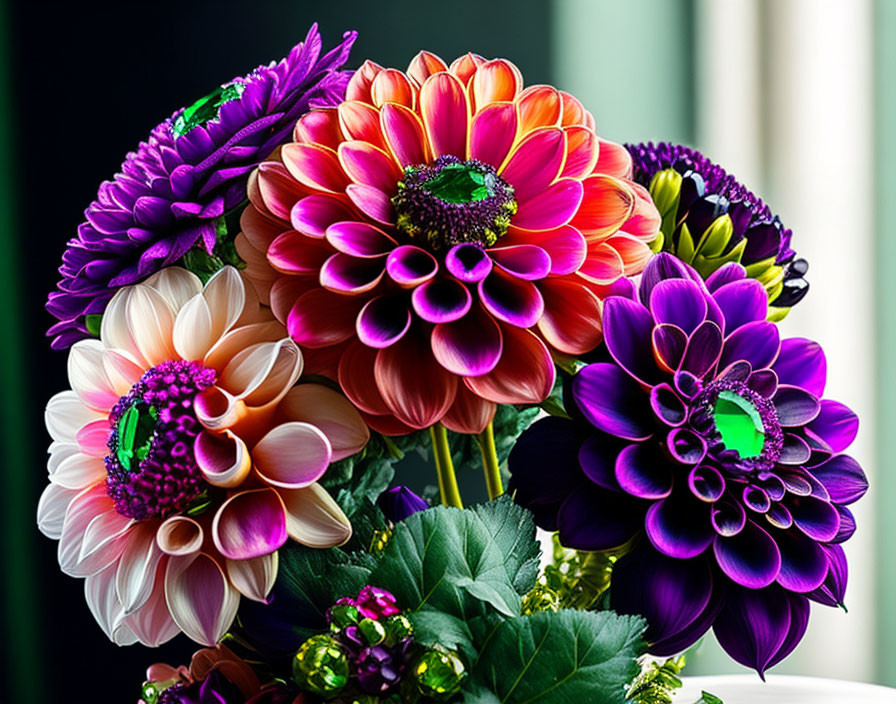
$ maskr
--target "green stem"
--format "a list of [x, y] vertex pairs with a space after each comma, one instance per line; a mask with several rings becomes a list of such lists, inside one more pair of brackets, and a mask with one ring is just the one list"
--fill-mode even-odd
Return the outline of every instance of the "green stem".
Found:
[[486, 483], [490, 499], [494, 499], [503, 494], [504, 492], [499, 466], [494, 436], [493, 426], [490, 422], [486, 429], [479, 436], [479, 443], [481, 452]]
[[439, 483], [442, 505], [464, 508], [458, 486], [445, 427], [439, 423], [430, 427], [430, 430], [434, 456]]

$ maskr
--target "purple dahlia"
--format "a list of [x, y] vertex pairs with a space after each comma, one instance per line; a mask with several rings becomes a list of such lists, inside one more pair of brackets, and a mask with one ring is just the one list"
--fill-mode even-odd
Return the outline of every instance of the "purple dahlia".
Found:
[[98, 330], [98, 321], [117, 288], [138, 282], [185, 256], [194, 246], [210, 257], [220, 257], [222, 246], [231, 245], [236, 232], [227, 232], [235, 210], [247, 200], [247, 180], [251, 171], [289, 137], [298, 118], [312, 108], [333, 106], [342, 101], [351, 72], [341, 70], [357, 34], [349, 31], [337, 47], [321, 57], [322, 40], [315, 24], [304, 41], [295, 46], [283, 61], [260, 67], [245, 77], [238, 77], [186, 108], [179, 110], [152, 131], [148, 140], [127, 156], [120, 172], [100, 186], [97, 198], [85, 211], [86, 221], [79, 226], [77, 237], [70, 240], [59, 271], [63, 277], [47, 302], [47, 310], [59, 321], [49, 329], [53, 349], [64, 349]]
[[847, 567], [840, 544], [852, 535], [856, 527], [848, 506], [866, 493], [867, 479], [857, 461], [842, 453], [854, 439], [859, 422], [850, 408], [823, 397], [826, 374], [825, 356], [818, 344], [802, 338], [780, 339], [777, 325], [767, 321], [767, 298], [762, 286], [732, 262], [706, 280], [670, 254], [661, 253], [647, 265], [635, 300], [616, 296], [605, 300], [603, 360], [586, 366], [573, 378], [569, 388], [571, 419], [552, 417], [539, 421], [521, 436], [508, 461], [516, 500], [532, 510], [540, 527], [558, 531], [562, 545], [589, 552], [627, 546], [612, 573], [610, 600], [615, 611], [645, 615], [650, 625], [646, 636], [655, 655], [670, 655], [689, 647], [712, 626], [720, 643], [734, 659], [762, 673], [790, 653], [806, 630], [810, 600], [831, 605], [843, 602]]
[[765, 286], [770, 302], [769, 319], [779, 320], [807, 294], [809, 285], [804, 277], [808, 270], [807, 260], [797, 257], [791, 246], [792, 233], [762, 200], [719, 166], [694, 149], [677, 143], [647, 143], [626, 145], [633, 159], [633, 179], [648, 189], [663, 218], [661, 239], [657, 244], [691, 265], [705, 278], [727, 263], [736, 261], [745, 267], [749, 276], [758, 280]]

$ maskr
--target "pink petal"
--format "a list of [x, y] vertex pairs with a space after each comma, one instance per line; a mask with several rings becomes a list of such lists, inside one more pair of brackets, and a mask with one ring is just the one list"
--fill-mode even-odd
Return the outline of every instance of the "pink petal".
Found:
[[598, 139], [594, 133], [586, 127], [577, 125], [563, 128], [566, 135], [566, 160], [560, 176], [581, 179], [591, 173], [597, 163], [599, 150]]
[[538, 330], [552, 347], [565, 354], [579, 355], [593, 350], [602, 341], [601, 312], [601, 303], [597, 296], [584, 285], [568, 278], [549, 278], [538, 284], [545, 303], [544, 313], [538, 324]]
[[320, 144], [331, 149], [335, 150], [342, 138], [337, 110], [331, 108], [313, 110], [301, 117], [296, 124], [294, 131], [294, 141], [309, 144]]
[[571, 224], [578, 228], [587, 238], [605, 236], [613, 234], [623, 225], [632, 213], [635, 203], [635, 196], [630, 186], [617, 179], [600, 175], [587, 177], [583, 182], [584, 195], [581, 206]]
[[485, 63], [485, 59], [479, 55], [468, 52], [468, 53], [454, 60], [449, 67], [449, 71], [455, 75], [467, 86], [479, 66]]
[[619, 251], [605, 242], [589, 243], [586, 258], [578, 272], [581, 276], [594, 283], [605, 285], [612, 283], [624, 275], [624, 263]]
[[342, 342], [352, 337], [355, 333], [355, 319], [363, 303], [354, 297], [333, 293], [324, 289], [314, 289], [300, 296], [290, 311], [287, 322], [287, 327], [291, 336], [298, 344], [313, 347], [324, 347]]
[[371, 102], [371, 87], [374, 80], [377, 75], [384, 70], [380, 65], [367, 59], [352, 75], [346, 90], [346, 100], [360, 100], [366, 102]]
[[355, 257], [366, 258], [374, 258], [387, 254], [397, 246], [397, 242], [381, 229], [367, 223], [352, 221], [336, 223], [329, 227], [326, 234], [327, 240], [335, 249]]
[[524, 134], [539, 127], [554, 126], [559, 126], [562, 112], [562, 100], [559, 92], [551, 86], [543, 85], [534, 85], [525, 89], [516, 99], [520, 117], [520, 132]]
[[51, 483], [46, 486], [40, 498], [37, 511], [37, 521], [39, 530], [47, 537], [56, 540], [60, 538], [62, 534], [65, 516], [70, 503], [80, 492], [73, 490], [69, 490]]
[[96, 516], [110, 512], [115, 512], [115, 506], [113, 500], [108, 496], [104, 483], [99, 483], [81, 491], [72, 499], [67, 508], [57, 549], [59, 565], [63, 572], [72, 576], [83, 576], [77, 569], [80, 558], [81, 549], [87, 527]]
[[506, 246], [526, 244], [535, 245], [546, 251], [550, 258], [551, 265], [550, 274], [554, 276], [566, 275], [576, 272], [584, 262], [587, 254], [587, 244], [580, 232], [571, 226], [567, 225], [555, 230], [540, 232], [532, 232], [518, 229], [512, 226], [502, 242]]
[[96, 411], [108, 413], [118, 400], [118, 396], [113, 389], [113, 385], [106, 372], [104, 362], [104, 345], [98, 340], [84, 340], [76, 343], [71, 347], [68, 360], [68, 375], [72, 388], [86, 406]]
[[282, 162], [294, 179], [308, 188], [333, 193], [343, 192], [350, 181], [340, 164], [336, 151], [316, 144], [306, 144], [292, 143], [284, 146], [281, 151]]
[[268, 432], [252, 450], [252, 457], [255, 470], [264, 481], [274, 486], [288, 488], [301, 488], [307, 486], [321, 477], [329, 465], [332, 455], [332, 449], [326, 435], [318, 428], [308, 423], [292, 421], [280, 425]]
[[489, 372], [494, 369], [501, 357], [502, 351], [502, 339], [500, 326], [477, 305], [470, 313], [455, 322], [438, 324], [434, 327], [431, 337], [432, 351], [437, 361], [448, 371], [463, 376], [478, 376]]
[[275, 583], [278, 571], [278, 552], [250, 559], [240, 560], [226, 559], [225, 565], [228, 577], [234, 588], [244, 596], [255, 601], [265, 603], [268, 596]]
[[581, 182], [570, 179], [559, 179], [539, 195], [526, 202], [519, 205], [519, 210], [513, 220], [515, 227], [527, 230], [553, 230], [569, 223], [576, 214], [583, 200], [584, 189]]
[[357, 453], [367, 444], [370, 436], [368, 428], [356, 410], [348, 400], [336, 391], [320, 384], [309, 383], [298, 385], [289, 391], [280, 404], [279, 409], [289, 421], [299, 421], [308, 423], [319, 429], [327, 438], [332, 449], [331, 462], [335, 462]]
[[423, 83], [420, 93], [420, 111], [432, 149], [433, 157], [449, 154], [462, 159], [466, 158], [467, 131], [470, 118], [465, 89], [458, 79], [449, 73], [438, 73], [431, 76]]
[[406, 303], [397, 296], [386, 295], [370, 299], [361, 310], [356, 321], [356, 329], [359, 340], [367, 346], [378, 349], [387, 347], [393, 344], [403, 337], [410, 327], [412, 318]]
[[564, 127], [569, 126], [586, 126], [586, 112], [580, 101], [565, 91], [560, 91], [562, 106], [562, 114], [561, 123]]
[[380, 125], [389, 147], [399, 166], [404, 167], [428, 163], [428, 147], [423, 124], [419, 116], [410, 109], [401, 105], [389, 104], [383, 106], [380, 115]]
[[379, 391], [374, 378], [374, 366], [378, 350], [374, 349], [363, 344], [355, 339], [346, 349], [339, 361], [338, 370], [338, 380], [341, 388], [354, 405], [363, 412], [375, 415], [384, 415], [391, 412]]
[[345, 101], [339, 105], [337, 109], [341, 131], [346, 140], [357, 140], [369, 143], [377, 148], [385, 149], [386, 145], [380, 128], [379, 111], [369, 104], [358, 101]]
[[501, 325], [504, 348], [501, 359], [495, 369], [486, 375], [463, 379], [466, 386], [482, 398], [497, 403], [524, 404], [540, 403], [551, 393], [555, 379], [555, 371], [553, 361], [547, 348], [532, 332], [509, 325]]
[[194, 456], [204, 478], [212, 485], [228, 488], [232, 488], [241, 485], [248, 476], [251, 469], [251, 459], [248, 449], [242, 440], [229, 431], [218, 433], [204, 431], [196, 437], [194, 445]]
[[390, 196], [379, 189], [372, 186], [357, 184], [350, 184], [346, 189], [346, 194], [354, 205], [365, 215], [372, 220], [381, 224], [390, 225], [394, 224], [394, 213]]
[[473, 158], [498, 168], [503, 164], [516, 138], [518, 123], [517, 109], [513, 103], [492, 103], [479, 110], [474, 116], [471, 127], [470, 142], [470, 154]]
[[454, 404], [443, 417], [441, 422], [449, 431], [465, 434], [481, 434], [493, 420], [497, 409], [497, 404], [481, 398], [475, 394], [464, 384], [459, 384]]
[[425, 82], [428, 77], [436, 73], [443, 72], [448, 70], [448, 66], [440, 57], [427, 51], [420, 51], [411, 62], [406, 72], [408, 76], [421, 85]]
[[599, 138], [598, 160], [593, 170], [596, 173], [627, 179], [631, 178], [632, 172], [632, 161], [631, 156], [626, 148], [619, 144], [605, 140]]
[[307, 194], [307, 189], [293, 178], [285, 166], [277, 162], [266, 162], [259, 165], [256, 184], [259, 192], [260, 204], [256, 198], [256, 205], [269, 213], [280, 220], [288, 220], [290, 211], [296, 202]]
[[504, 59], [496, 59], [484, 63], [477, 68], [473, 78], [470, 91], [476, 110], [483, 110], [489, 103], [513, 101], [522, 88], [522, 80], [519, 72], [514, 65]]
[[336, 222], [354, 220], [356, 216], [342, 198], [321, 194], [316, 194], [298, 200], [290, 211], [290, 223], [295, 230], [307, 236], [320, 239], [324, 237], [327, 229]]
[[70, 442], [74, 441], [81, 428], [91, 423], [104, 418], [104, 414], [85, 405], [73, 390], [58, 393], [51, 398], [47, 405], [44, 417], [47, 430], [53, 440]]
[[246, 559], [271, 553], [275, 551], [287, 541], [285, 508], [276, 490], [268, 488], [238, 493], [224, 502], [215, 514], [212, 525], [212, 535], [215, 546], [224, 556], [233, 559]]
[[374, 187], [386, 193], [394, 193], [397, 188], [397, 183], [401, 177], [401, 172], [396, 163], [386, 152], [366, 142], [359, 141], [343, 142], [338, 149], [339, 160], [345, 171], [354, 183]]
[[[150, 647], [156, 647], [170, 640], [180, 633], [180, 629], [171, 617], [165, 598], [165, 591], [164, 586], [167, 569], [167, 559], [163, 558], [156, 571], [155, 577], [148, 600], [133, 613], [125, 617], [123, 621], [141, 643]], [[150, 671], [156, 667], [152, 666]]]
[[544, 303], [538, 289], [532, 282], [519, 279], [499, 269], [494, 271], [478, 285], [479, 298], [486, 310], [498, 319], [517, 327], [528, 328], [536, 324], [544, 311]]
[[413, 245], [402, 245], [389, 253], [386, 262], [386, 270], [393, 281], [404, 288], [414, 288], [433, 278], [438, 270], [438, 262], [429, 252]]
[[98, 456], [91, 456], [78, 452], [63, 459], [49, 478], [52, 483], [71, 490], [81, 490], [105, 479], [105, 465], [102, 458]]
[[320, 271], [320, 283], [325, 288], [340, 294], [359, 294], [373, 290], [383, 278], [385, 271], [382, 260], [370, 259], [360, 259], [344, 253], [335, 253], [324, 264]]
[[214, 646], [228, 630], [237, 612], [239, 604], [239, 593], [231, 586], [219, 564], [211, 557], [203, 553], [193, 557], [174, 557], [169, 560], [165, 578], [165, 596], [173, 620], [190, 639], [207, 646]]
[[427, 340], [423, 335], [413, 333], [404, 336], [399, 342], [377, 353], [374, 370], [377, 387], [385, 402], [399, 420], [412, 427], [419, 429], [426, 428], [438, 421], [452, 405], [457, 387], [457, 377], [445, 370], [433, 356]]
[[467, 287], [450, 277], [431, 280], [413, 290], [412, 303], [414, 310], [423, 320], [433, 323], [448, 323], [461, 318], [470, 310], [472, 303], [472, 297]]
[[603, 242], [617, 251], [624, 266], [624, 275], [631, 276], [641, 273], [653, 254], [652, 250], [643, 241], [619, 232]]
[[495, 262], [504, 270], [518, 278], [532, 281], [545, 278], [551, 270], [551, 258], [544, 249], [533, 244], [523, 244], [503, 247], [496, 247], [489, 250], [489, 254]]
[[400, 105], [413, 109], [415, 97], [414, 88], [406, 75], [396, 69], [385, 69], [376, 75], [371, 86], [371, 102], [375, 107], [385, 109], [387, 103]]
[[557, 178], [563, 166], [566, 150], [566, 138], [563, 130], [556, 128], [545, 128], [531, 132], [515, 147], [506, 164], [500, 171], [500, 176], [514, 187], [516, 200], [520, 203], [525, 203], [543, 192]]
[[653, 241], [658, 236], [662, 221], [649, 193], [644, 187], [637, 183], [629, 182], [635, 196], [634, 210], [621, 228], [623, 232], [636, 238], [645, 244]]
[[314, 239], [294, 231], [288, 231], [275, 238], [267, 252], [267, 258], [272, 267], [279, 272], [287, 274], [317, 274], [323, 264], [332, 253], [331, 249], [321, 240]]

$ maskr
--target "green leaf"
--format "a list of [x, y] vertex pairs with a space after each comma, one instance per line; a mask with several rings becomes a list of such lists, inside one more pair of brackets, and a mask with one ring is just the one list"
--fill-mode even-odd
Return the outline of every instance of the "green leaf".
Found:
[[100, 337], [102, 314], [89, 314], [85, 316], [85, 323], [88, 333], [96, 337]]
[[505, 569], [517, 593], [522, 596], [534, 587], [539, 573], [541, 550], [536, 537], [534, 520], [531, 513], [517, 504], [506, 494], [489, 503], [472, 507], [491, 534], [493, 539], [505, 557]]
[[476, 654], [473, 644], [473, 636], [467, 622], [445, 613], [429, 610], [422, 610], [410, 615], [410, 620], [414, 628], [414, 642], [427, 648], [437, 645], [458, 650], [468, 662], [472, 662]]
[[[442, 612], [465, 621], [493, 610], [513, 617], [520, 613], [520, 594], [515, 587], [530, 582], [531, 562], [539, 550], [531, 517], [508, 499], [491, 502], [473, 510], [438, 507], [414, 514], [395, 527], [393, 535], [383, 552], [379, 566], [371, 576], [371, 583], [390, 590], [405, 610], [417, 611], [425, 608]], [[514, 525], [519, 534], [513, 536]]]
[[637, 658], [647, 649], [641, 637], [646, 623], [639, 617], [617, 615], [611, 612], [562, 611], [542, 612], [501, 622], [487, 641], [482, 644], [467, 687], [471, 698], [464, 701], [495, 702], [482, 694], [482, 690], [491, 691], [502, 704], [563, 704], [580, 701], [592, 704], [622, 704], [625, 700], [625, 688], [639, 672]]
[[724, 704], [723, 700], [716, 696], [705, 691], [701, 691], [701, 698], [694, 704]]

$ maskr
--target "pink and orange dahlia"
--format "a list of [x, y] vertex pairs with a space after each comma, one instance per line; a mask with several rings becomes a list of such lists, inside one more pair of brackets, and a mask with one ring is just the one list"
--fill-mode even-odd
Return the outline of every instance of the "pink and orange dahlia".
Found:
[[337, 378], [346, 394], [375, 429], [397, 435], [440, 422], [458, 432], [481, 432], [492, 418], [497, 403], [539, 403], [549, 394], [555, 378], [552, 353], [577, 355], [591, 350], [601, 342], [601, 298], [624, 276], [640, 273], [652, 253], [647, 245], [659, 232], [660, 218], [646, 190], [631, 181], [631, 159], [626, 150], [595, 135], [593, 118], [574, 97], [545, 84], [524, 88], [521, 73], [512, 63], [467, 54], [448, 65], [438, 57], [422, 51], [404, 73], [366, 62], [355, 74], [339, 107], [312, 111], [298, 121], [292, 142], [259, 168], [248, 186], [251, 203], [244, 213], [237, 245], [259, 294], [305, 351], [309, 367]]
[[158, 645], [182, 631], [197, 642], [213, 646], [232, 623], [241, 596], [264, 601], [277, 575], [277, 549], [290, 538], [316, 548], [342, 544], [351, 536], [351, 524], [336, 503], [317, 482], [331, 462], [360, 451], [370, 434], [355, 408], [337, 392], [318, 384], [295, 385], [304, 367], [300, 350], [233, 268], [221, 269], [204, 288], [197, 277], [181, 268], [166, 268], [141, 284], [121, 289], [110, 302], [102, 320], [101, 339], [79, 341], [70, 349], [68, 371], [72, 389], [56, 395], [47, 405], [46, 422], [50, 436], [49, 481], [38, 508], [38, 525], [47, 536], [59, 540], [58, 559], [64, 573], [85, 579], [86, 599], [97, 621], [114, 642]]

